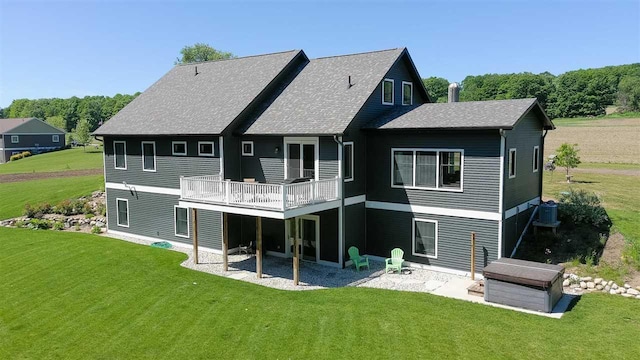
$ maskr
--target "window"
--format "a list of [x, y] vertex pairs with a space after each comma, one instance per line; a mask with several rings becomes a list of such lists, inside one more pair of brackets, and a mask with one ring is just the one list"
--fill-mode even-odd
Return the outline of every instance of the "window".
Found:
[[353, 142], [344, 142], [344, 177], [345, 181], [352, 181], [354, 178], [354, 155], [353, 151], [354, 147]]
[[173, 141], [172, 144], [172, 155], [182, 156], [186, 156], [187, 154], [187, 145], [186, 141]]
[[509, 178], [515, 178], [516, 176], [516, 150], [516, 148], [509, 149]]
[[127, 170], [126, 155], [126, 141], [114, 141], [113, 145], [114, 147], [114, 165], [115, 169], [120, 169]]
[[198, 142], [198, 155], [201, 156], [214, 156], [214, 143], [212, 142]]
[[253, 142], [251, 141], [242, 141], [242, 156], [252, 156], [254, 155], [254, 151]]
[[142, 151], [143, 171], [156, 172], [156, 159], [155, 142], [151, 141], [142, 141]]
[[435, 149], [392, 149], [392, 187], [397, 187], [427, 189], [454, 191], [462, 191], [463, 175], [463, 150]]
[[59, 135], [52, 135], [52, 142], [58, 143], [59, 141]]
[[11, 138], [11, 143], [18, 143], [19, 141], [19, 136], [17, 135], [12, 135]]
[[431, 258], [437, 258], [437, 241], [438, 225], [436, 221], [419, 219], [413, 219], [413, 244], [412, 251], [413, 255]]
[[538, 172], [539, 168], [540, 158], [539, 146], [534, 146], [533, 151], [533, 172]]
[[387, 105], [393, 105], [394, 103], [394, 80], [390, 79], [384, 79], [382, 83], [382, 104]]
[[120, 226], [125, 227], [129, 227], [129, 221], [128, 212], [129, 214], [128, 200], [124, 199], [118, 199], [120, 198], [116, 199], [117, 207], [116, 205], [117, 211], [117, 225]]
[[175, 233], [176, 236], [189, 238], [189, 215], [188, 208], [181, 207], [177, 206], [174, 206]]
[[402, 105], [412, 105], [413, 95], [413, 86], [411, 82], [404, 82], [403, 80], [402, 85]]

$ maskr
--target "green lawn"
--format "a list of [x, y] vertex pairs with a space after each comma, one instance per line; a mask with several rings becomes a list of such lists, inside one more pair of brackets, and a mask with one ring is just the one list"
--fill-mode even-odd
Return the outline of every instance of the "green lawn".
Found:
[[[578, 165], [580, 169], [602, 169], [623, 170], [640, 170], [640, 164], [620, 163], [604, 163], [588, 162], [584, 162]], [[564, 168], [558, 166], [557, 171], [559, 172], [564, 171]]]
[[25, 203], [38, 204], [36, 203], [48, 202], [53, 205], [62, 200], [69, 199], [91, 194], [94, 191], [104, 188], [104, 181], [102, 175], [90, 175], [92, 176], [69, 177], [45, 179], [19, 182], [4, 183], [0, 184], [0, 219], [3, 219], [21, 216]]
[[613, 114], [594, 117], [562, 118], [557, 118], [552, 120], [556, 126], [581, 126], [588, 125], [589, 121], [609, 119], [621, 119], [636, 118], [640, 118], [640, 112], [629, 112], [620, 114], [616, 113]]
[[[357, 288], [344, 288], [316, 291], [286, 292], [185, 269], [178, 265], [186, 255], [87, 234], [0, 228], [0, 358], [62, 358], [69, 359], [102, 358], [220, 358], [309, 359], [364, 358], [492, 358], [548, 359], [559, 356], [563, 358], [624, 358], [640, 351], [637, 338], [640, 333], [640, 300], [597, 294], [585, 295], [570, 312], [558, 320], [425, 294]], [[587, 341], [596, 341], [598, 346], [588, 346]]]
[[0, 174], [30, 173], [35, 172], [48, 172], [74, 170], [95, 169], [103, 168], [103, 163], [102, 148], [97, 150], [92, 147], [87, 147], [86, 152], [80, 147], [37, 155], [0, 165]]

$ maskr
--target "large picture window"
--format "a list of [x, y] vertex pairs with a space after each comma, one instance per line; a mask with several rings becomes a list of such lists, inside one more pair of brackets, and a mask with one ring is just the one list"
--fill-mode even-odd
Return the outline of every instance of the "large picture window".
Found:
[[175, 235], [181, 237], [189, 237], [189, 215], [188, 208], [176, 206], [174, 208], [175, 230]]
[[143, 171], [154, 172], [156, 171], [156, 155], [155, 142], [142, 141], [142, 151]]
[[387, 105], [394, 105], [394, 80], [390, 79], [384, 79], [382, 83], [382, 104]]
[[437, 149], [392, 149], [392, 187], [445, 190], [452, 191], [462, 191], [463, 177], [463, 150]]
[[353, 142], [344, 142], [344, 177], [345, 181], [352, 181], [354, 178], [354, 155], [353, 151], [354, 147]]
[[129, 227], [129, 219], [128, 212], [129, 214], [128, 200], [124, 199], [116, 199], [117, 216], [117, 225], [120, 226], [125, 227]]
[[421, 256], [431, 258], [437, 258], [437, 239], [438, 225], [436, 221], [419, 219], [413, 219], [413, 241], [412, 254], [416, 256]]
[[120, 169], [127, 170], [126, 155], [126, 143], [123, 141], [114, 141], [113, 145], [114, 149], [114, 165], [115, 169]]

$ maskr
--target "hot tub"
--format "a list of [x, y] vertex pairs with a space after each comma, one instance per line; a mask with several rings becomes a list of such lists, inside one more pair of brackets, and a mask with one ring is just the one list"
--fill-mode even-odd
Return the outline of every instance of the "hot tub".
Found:
[[537, 311], [550, 313], [557, 302], [562, 296], [562, 283], [564, 270], [563, 266], [507, 258], [503, 258], [492, 262], [482, 271], [485, 279], [484, 296], [485, 301]]

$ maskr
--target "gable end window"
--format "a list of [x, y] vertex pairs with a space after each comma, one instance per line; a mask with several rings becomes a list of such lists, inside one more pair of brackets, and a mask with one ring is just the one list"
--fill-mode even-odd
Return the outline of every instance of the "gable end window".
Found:
[[242, 141], [242, 156], [254, 156], [254, 146], [253, 141]]
[[177, 156], [186, 156], [187, 154], [187, 142], [185, 141], [173, 141], [172, 144], [172, 155]]
[[418, 219], [413, 218], [413, 227], [412, 232], [413, 236], [412, 243], [412, 253], [414, 256], [418, 256], [437, 259], [437, 249], [438, 227], [437, 221]]
[[17, 135], [12, 135], [11, 138], [11, 143], [19, 143], [19, 136]]
[[181, 207], [177, 206], [174, 206], [175, 233], [176, 236], [188, 238], [190, 237], [189, 230], [189, 213], [188, 208]]
[[198, 155], [201, 156], [206, 156], [213, 157], [214, 155], [214, 143], [212, 142], [208, 142], [200, 141], [202, 142], [198, 142]]
[[123, 199], [117, 198], [116, 201], [116, 207], [117, 211], [116, 215], [117, 219], [117, 225], [123, 227], [129, 227], [129, 212], [128, 201], [127, 199]]
[[114, 141], [113, 145], [114, 149], [114, 165], [115, 169], [120, 169], [125, 170], [127, 169], [126, 154], [126, 141]]
[[52, 135], [52, 142], [58, 143], [60, 141], [59, 139], [59, 135]]
[[460, 149], [392, 149], [392, 187], [450, 191], [463, 191], [463, 173], [464, 151]]
[[394, 80], [392, 79], [384, 79], [382, 83], [382, 104], [385, 105], [394, 105]]
[[154, 172], [156, 171], [156, 151], [155, 142], [151, 141], [142, 141], [142, 151], [143, 171]]
[[404, 82], [403, 80], [402, 85], [402, 105], [412, 105], [413, 103], [413, 86], [411, 82]]
[[354, 177], [354, 146], [353, 142], [344, 142], [344, 181], [353, 181]]
[[534, 146], [533, 151], [533, 172], [538, 172], [539, 168], [540, 159], [540, 155], [539, 146]]
[[516, 150], [516, 148], [509, 149], [509, 168], [508, 166], [509, 172], [509, 178], [511, 179], [516, 177], [516, 158], [517, 160], [516, 154]]

